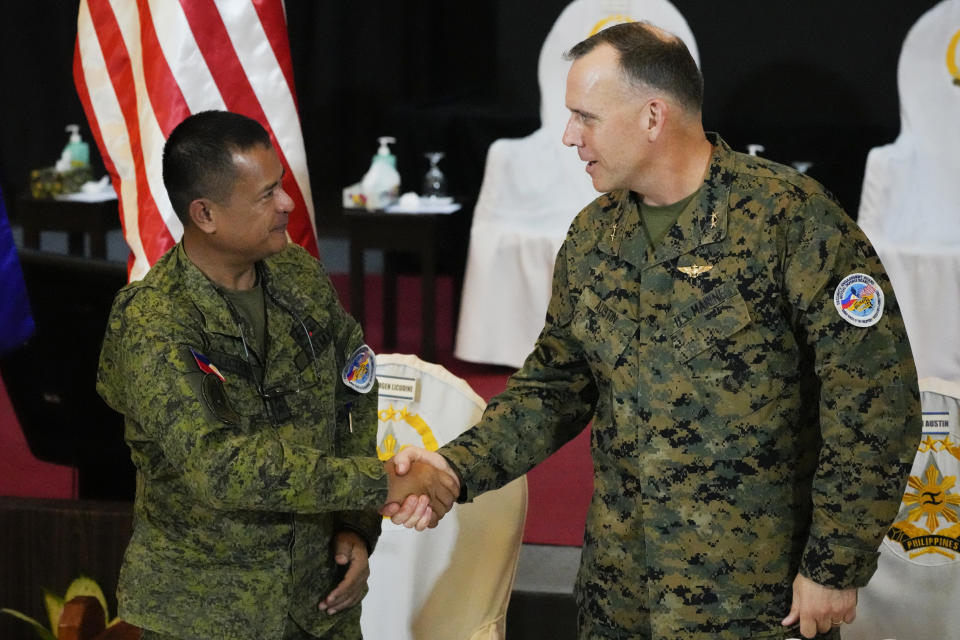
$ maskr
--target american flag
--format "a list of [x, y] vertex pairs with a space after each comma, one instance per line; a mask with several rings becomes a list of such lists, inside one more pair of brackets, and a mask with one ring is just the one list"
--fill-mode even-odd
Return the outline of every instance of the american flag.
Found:
[[124, 236], [130, 249], [129, 272], [131, 280], [142, 278], [153, 263], [181, 237], [183, 229], [170, 204], [162, 183], [162, 147], [171, 130], [189, 114], [211, 109], [228, 110], [254, 118], [267, 129], [286, 171], [283, 186], [296, 203], [287, 228], [291, 239], [317, 256], [316, 233], [306, 159], [297, 107], [285, 13], [281, 0], [81, 0], [74, 60], [74, 80], [93, 135], [117, 193]]

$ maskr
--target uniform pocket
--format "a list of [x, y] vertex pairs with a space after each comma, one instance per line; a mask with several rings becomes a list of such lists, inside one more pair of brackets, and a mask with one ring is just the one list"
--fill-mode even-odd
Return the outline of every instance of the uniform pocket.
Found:
[[624, 354], [634, 339], [638, 326], [637, 322], [619, 313], [609, 305], [590, 289], [584, 288], [580, 294], [578, 303], [574, 311], [572, 326], [572, 332], [582, 345], [594, 369], [604, 373], [606, 378], [610, 378], [612, 370], [623, 365]]
[[675, 314], [670, 325], [674, 329], [669, 338], [679, 369], [686, 373], [704, 402], [714, 414], [728, 418], [745, 415], [760, 408], [780, 395], [784, 389], [785, 381], [796, 372], [796, 358], [778, 342], [770, 342], [764, 338], [764, 331], [754, 323], [748, 306], [734, 282], [729, 282], [709, 293], [700, 300]]
[[[674, 315], [672, 325], [676, 328], [671, 335], [670, 340], [680, 361], [687, 362], [720, 341], [731, 336], [749, 325], [752, 321], [746, 303], [733, 283], [727, 283], [698, 301]], [[695, 376], [699, 371], [694, 371]]]

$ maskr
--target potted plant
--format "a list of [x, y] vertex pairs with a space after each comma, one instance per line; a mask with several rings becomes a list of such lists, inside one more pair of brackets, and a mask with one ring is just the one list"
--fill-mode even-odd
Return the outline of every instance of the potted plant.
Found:
[[40, 622], [20, 612], [7, 608], [0, 608], [0, 612], [8, 614], [31, 625], [38, 636], [43, 640], [57, 640], [59, 623], [66, 603], [79, 596], [91, 596], [99, 602], [103, 610], [104, 619], [109, 627], [121, 622], [119, 618], [110, 619], [106, 599], [102, 590], [95, 580], [82, 575], [73, 580], [62, 597], [45, 588], [43, 590], [45, 604], [48, 617], [49, 629]]

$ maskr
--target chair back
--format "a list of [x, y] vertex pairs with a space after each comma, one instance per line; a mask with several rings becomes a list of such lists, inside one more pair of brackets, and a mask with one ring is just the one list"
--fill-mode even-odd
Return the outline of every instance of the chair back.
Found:
[[[456, 505], [435, 528], [422, 532], [394, 525], [384, 518], [382, 534], [370, 561], [369, 592], [362, 603], [361, 628], [366, 640], [448, 640], [452, 638], [495, 640], [505, 637], [505, 616], [512, 589], [525, 521], [527, 495], [526, 478], [522, 477], [498, 490], [482, 495], [470, 504]], [[377, 356], [379, 399], [378, 457], [387, 460], [405, 446], [413, 445], [435, 450], [474, 424], [481, 416], [485, 403], [468, 384], [439, 365], [427, 363], [412, 355], [382, 354]]]
[[901, 132], [894, 143], [872, 149], [868, 155], [858, 218], [858, 222], [875, 244], [891, 244], [899, 246], [932, 245], [955, 248], [960, 242], [960, 182], [957, 178], [956, 156], [960, 141], [960, 0], [944, 0], [923, 15], [908, 32], [902, 47], [897, 74], [901, 121]]
[[878, 569], [868, 585], [859, 591], [857, 617], [852, 625], [845, 625], [842, 630], [843, 640], [911, 639], [956, 637], [960, 621], [960, 610], [954, 605], [960, 598], [960, 492], [955, 482], [960, 475], [960, 383], [934, 378], [920, 379], [923, 432], [898, 515], [881, 544]]

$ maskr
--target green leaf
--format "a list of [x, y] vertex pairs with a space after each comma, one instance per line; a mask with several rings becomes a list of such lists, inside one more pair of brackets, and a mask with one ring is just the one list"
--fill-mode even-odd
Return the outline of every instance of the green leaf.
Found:
[[102, 590], [96, 581], [86, 576], [80, 575], [70, 584], [64, 597], [64, 601], [67, 602], [78, 596], [93, 596], [99, 601], [103, 609], [105, 620], [109, 620], [109, 617], [106, 600]]
[[64, 606], [64, 599], [46, 588], [43, 588], [44, 600], [45, 605], [49, 621], [49, 627], [55, 636], [58, 632], [59, 622]]
[[33, 626], [36, 633], [43, 640], [57, 640], [54, 634], [40, 623], [34, 619], [19, 612], [5, 608], [1, 608], [0, 612], [8, 614], [23, 621], [28, 623]]

